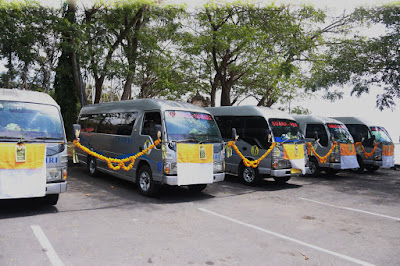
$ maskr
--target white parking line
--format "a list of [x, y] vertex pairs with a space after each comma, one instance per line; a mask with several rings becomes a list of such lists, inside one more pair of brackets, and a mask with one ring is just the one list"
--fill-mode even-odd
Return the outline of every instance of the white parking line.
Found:
[[391, 219], [398, 221], [400, 221], [400, 218], [396, 217], [394, 217], [386, 215], [379, 214], [371, 212], [361, 210], [353, 208], [339, 206], [327, 203], [321, 202], [314, 200], [303, 198], [300, 197], [300, 199], [307, 201], [313, 202], [319, 204], [328, 206], [337, 208], [349, 210], [358, 212], [368, 214], [377, 216], [386, 218]]
[[43, 249], [47, 255], [50, 260], [51, 264], [56, 266], [60, 266], [64, 265], [63, 263], [58, 256], [51, 244], [42, 230], [40, 226], [36, 225], [31, 225], [31, 227], [36, 237], [40, 243]]
[[332, 251], [319, 247], [313, 245], [281, 234], [270, 231], [260, 227], [243, 222], [220, 214], [207, 210], [203, 208], [198, 209], [202, 211], [219, 217], [230, 221], [250, 228], [269, 234], [277, 237], [283, 239], [294, 242], [296, 243], [313, 249], [324, 252], [329, 254], [346, 260], [355, 263], [362, 265], [374, 265], [345, 255]]

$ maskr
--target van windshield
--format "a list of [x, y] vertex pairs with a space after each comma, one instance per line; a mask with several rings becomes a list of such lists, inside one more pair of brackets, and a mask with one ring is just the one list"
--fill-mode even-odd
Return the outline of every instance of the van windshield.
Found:
[[169, 141], [177, 141], [200, 142], [221, 142], [222, 140], [219, 130], [214, 120], [210, 114], [201, 113], [197, 112], [181, 111], [165, 111], [165, 121], [168, 138]]
[[392, 140], [390, 136], [386, 130], [382, 127], [371, 127], [372, 134], [375, 136], [375, 139], [377, 142], [392, 143]]
[[64, 131], [62, 125], [61, 117], [57, 108], [54, 106], [42, 104], [8, 101], [0, 101], [0, 140], [14, 140], [31, 141], [56, 140], [54, 141], [64, 140]]
[[354, 143], [353, 139], [346, 126], [342, 124], [327, 124], [330, 133], [334, 140], [340, 143]]
[[278, 142], [296, 142], [300, 140], [304, 140], [304, 137], [298, 125], [294, 120], [284, 119], [269, 119], [269, 121], [275, 141]]

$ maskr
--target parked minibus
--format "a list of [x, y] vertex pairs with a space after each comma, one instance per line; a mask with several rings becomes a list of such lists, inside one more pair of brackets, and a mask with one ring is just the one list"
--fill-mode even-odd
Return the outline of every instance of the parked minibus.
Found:
[[[360, 167], [357, 162], [356, 151], [353, 138], [344, 124], [336, 119], [313, 115], [294, 115], [294, 119], [298, 122], [302, 131], [304, 132], [306, 140], [312, 142], [312, 145], [314, 152], [309, 147], [309, 165], [310, 175], [314, 176], [319, 174], [322, 170], [329, 174], [336, 174], [339, 170], [346, 169], [356, 169]], [[321, 162], [318, 156], [325, 157], [330, 151], [331, 153], [327, 158], [325, 162]], [[332, 148], [335, 142], [338, 144], [333, 148]]]
[[[270, 153], [259, 163], [258, 167], [246, 166], [237, 152], [230, 147], [226, 147], [226, 152], [225, 161], [226, 165], [225, 170], [228, 173], [239, 176], [245, 184], [252, 185], [256, 184], [264, 178], [271, 177], [277, 182], [285, 183], [294, 175], [305, 174], [307, 170], [307, 156], [304, 137], [298, 125], [291, 115], [286, 113], [266, 107], [248, 106], [226, 106], [222, 107], [215, 107], [205, 108], [214, 116], [225, 142], [231, 140], [236, 137], [232, 135], [232, 128], [237, 133], [238, 138], [235, 144], [244, 157], [250, 160], [255, 160], [259, 158], [271, 147], [272, 143], [276, 145]], [[289, 154], [289, 150], [294, 151], [299, 158], [290, 158]]]
[[41, 197], [45, 199], [46, 203], [53, 205], [58, 204], [59, 194], [65, 192], [67, 188], [67, 167], [68, 161], [66, 139], [63, 121], [58, 104], [48, 94], [39, 92], [10, 89], [0, 89], [0, 199], [31, 198]]
[[129, 171], [110, 169], [106, 162], [77, 149], [79, 162], [87, 164], [90, 175], [95, 175], [100, 171], [137, 183], [140, 193], [147, 196], [156, 196], [161, 185], [186, 186], [192, 191], [199, 192], [206, 188], [207, 184], [224, 180], [224, 147], [219, 130], [211, 114], [207, 111], [192, 104], [179, 102], [153, 99], [138, 99], [84, 106], [80, 112], [78, 120], [80, 128], [80, 143], [95, 152], [110, 158], [124, 159], [145, 150], [158, 139], [157, 135], [160, 131], [162, 143], [142, 156], [138, 157]]
[[373, 172], [379, 169], [380, 167], [389, 168], [394, 166], [394, 160], [386, 161], [383, 164], [382, 157], [382, 150], [387, 150], [387, 146], [392, 151], [390, 156], [393, 156], [393, 150], [394, 144], [386, 129], [364, 119], [356, 117], [335, 117], [333, 118], [344, 123], [353, 137], [356, 143], [360, 142], [362, 146], [358, 145], [357, 148], [357, 158], [360, 166], [359, 170], [361, 173], [365, 169], [370, 172]]

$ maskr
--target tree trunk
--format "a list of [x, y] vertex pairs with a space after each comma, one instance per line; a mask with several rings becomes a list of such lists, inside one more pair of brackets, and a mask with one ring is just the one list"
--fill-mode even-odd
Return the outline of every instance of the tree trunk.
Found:
[[211, 90], [210, 95], [211, 103], [211, 107], [215, 107], [216, 94], [218, 85], [218, 79], [217, 74], [215, 74], [214, 79], [211, 83]]
[[121, 100], [126, 100], [131, 99], [131, 97], [133, 78], [134, 74], [129, 74], [127, 77], [126, 81], [124, 85], [124, 88], [123, 93], [121, 97]]

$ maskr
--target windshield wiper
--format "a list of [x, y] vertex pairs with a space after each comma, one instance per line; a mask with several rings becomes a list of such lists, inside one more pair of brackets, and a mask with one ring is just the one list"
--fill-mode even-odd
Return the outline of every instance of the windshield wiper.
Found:
[[61, 140], [63, 139], [51, 137], [37, 137], [34, 139], [47, 140]]
[[4, 136], [0, 136], [0, 139], [20, 139], [20, 137], [10, 137]]
[[185, 139], [183, 140], [179, 140], [175, 141], [176, 143], [189, 142], [193, 142], [200, 143], [200, 141], [196, 139]]

